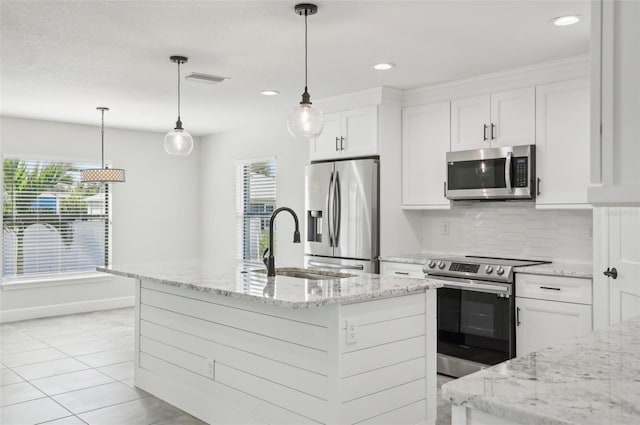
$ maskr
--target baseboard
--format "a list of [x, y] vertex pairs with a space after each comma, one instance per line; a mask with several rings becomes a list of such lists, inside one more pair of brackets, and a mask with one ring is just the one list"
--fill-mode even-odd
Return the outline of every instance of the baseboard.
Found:
[[12, 322], [37, 318], [57, 316], [79, 313], [113, 309], [126, 307], [130, 307], [134, 305], [134, 296], [126, 296], [124, 297], [90, 300], [70, 303], [49, 305], [0, 311], [0, 323]]

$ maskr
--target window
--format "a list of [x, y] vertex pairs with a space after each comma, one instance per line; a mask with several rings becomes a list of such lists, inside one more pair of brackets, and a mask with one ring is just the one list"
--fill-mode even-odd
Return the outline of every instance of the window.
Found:
[[276, 204], [276, 164], [275, 159], [255, 160], [237, 163], [236, 191], [237, 235], [237, 259], [261, 262], [264, 250], [268, 247], [269, 221]]
[[110, 217], [111, 206], [108, 185], [92, 183], [81, 183], [80, 170], [87, 168], [100, 168], [99, 164], [17, 159], [4, 158], [3, 163], [3, 281], [95, 272], [96, 266], [109, 265]]

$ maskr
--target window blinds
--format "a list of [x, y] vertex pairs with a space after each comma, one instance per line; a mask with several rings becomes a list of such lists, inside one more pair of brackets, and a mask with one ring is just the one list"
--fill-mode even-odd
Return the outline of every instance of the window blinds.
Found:
[[109, 265], [110, 215], [111, 206], [108, 185], [81, 183], [81, 169], [99, 168], [101, 164], [15, 159], [3, 159], [3, 279], [8, 280], [66, 274], [94, 272], [96, 266]]
[[275, 158], [267, 159], [237, 162], [236, 189], [237, 241], [237, 259], [261, 262], [263, 252], [268, 246], [269, 223], [271, 214], [275, 210], [276, 200], [276, 163]]

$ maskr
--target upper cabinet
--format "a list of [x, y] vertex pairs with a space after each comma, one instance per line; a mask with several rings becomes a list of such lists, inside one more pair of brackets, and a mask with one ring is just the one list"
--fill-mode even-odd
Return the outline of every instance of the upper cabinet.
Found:
[[445, 197], [446, 167], [446, 154], [450, 147], [450, 101], [432, 104], [403, 108], [402, 115], [402, 204], [404, 208], [445, 209], [450, 207], [450, 201]]
[[640, 38], [640, 2], [636, 1], [606, 0], [593, 0], [591, 12], [591, 37], [590, 51], [592, 64], [591, 113], [591, 180], [594, 186], [589, 188], [588, 195], [589, 202], [595, 205], [617, 205], [640, 206], [640, 168], [638, 164], [640, 157], [640, 56], [638, 45]]
[[341, 112], [324, 114], [324, 129], [320, 136], [310, 142], [310, 161], [377, 155], [378, 153], [378, 106], [373, 106], [348, 110]]
[[535, 144], [535, 87], [526, 88], [494, 93], [487, 95], [477, 96], [453, 100], [451, 104], [451, 151], [457, 151], [493, 147]]
[[540, 208], [590, 208], [587, 199], [587, 188], [589, 184], [589, 152], [590, 84], [589, 79], [579, 79], [538, 86], [536, 88], [536, 169], [538, 181], [538, 194], [535, 205]]

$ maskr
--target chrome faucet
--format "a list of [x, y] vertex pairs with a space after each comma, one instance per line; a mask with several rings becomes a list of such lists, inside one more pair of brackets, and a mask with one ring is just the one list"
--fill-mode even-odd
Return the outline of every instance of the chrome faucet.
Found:
[[[273, 245], [273, 234], [274, 222], [277, 215], [282, 211], [286, 211], [290, 213], [293, 217], [295, 222], [295, 229], [293, 237], [293, 243], [301, 243], [300, 237], [298, 217], [292, 209], [287, 207], [282, 207], [275, 210], [272, 214], [270, 219], [269, 238], [269, 247], [264, 251], [263, 256], [263, 261], [267, 269], [267, 277], [276, 276], [275, 267], [275, 261]], [[265, 258], [267, 251], [269, 252], [268, 258]]]

